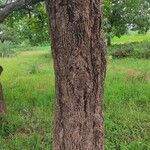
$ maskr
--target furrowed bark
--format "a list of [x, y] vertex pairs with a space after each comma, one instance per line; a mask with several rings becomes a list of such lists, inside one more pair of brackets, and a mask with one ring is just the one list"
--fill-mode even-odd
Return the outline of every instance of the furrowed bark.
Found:
[[49, 19], [52, 38], [52, 47], [54, 62], [54, 66], [56, 77], [56, 107], [55, 122], [54, 137], [53, 150], [104, 150], [104, 145], [103, 140], [104, 140], [103, 117], [103, 89], [105, 74], [105, 68], [106, 64], [105, 57], [105, 50], [103, 34], [102, 20], [101, 1], [99, 0], [46, 0], [46, 4], [49, 16]]

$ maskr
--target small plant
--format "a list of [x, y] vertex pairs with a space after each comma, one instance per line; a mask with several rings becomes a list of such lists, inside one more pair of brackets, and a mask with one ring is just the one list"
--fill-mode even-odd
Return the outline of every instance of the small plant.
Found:
[[150, 49], [142, 49], [144, 50], [139, 51], [141, 50], [136, 51], [134, 57], [141, 59], [141, 58], [148, 59], [150, 58]]
[[123, 58], [127, 57], [140, 58], [149, 59], [150, 57], [150, 42], [146, 41], [142, 42], [137, 42], [122, 44], [118, 45], [114, 45], [108, 48], [108, 54], [112, 56], [114, 58]]
[[124, 50], [117, 49], [116, 51], [112, 53], [112, 56], [115, 58], [122, 58], [129, 57], [131, 55], [132, 49], [122, 49]]
[[10, 57], [15, 56], [15, 52], [12, 50], [10, 45], [12, 44], [9, 42], [3, 42], [5, 43], [0, 42], [0, 57]]
[[150, 42], [141, 42], [143, 43], [139, 43], [136, 50], [134, 55], [135, 57], [140, 58], [149, 59], [150, 57]]
[[37, 65], [35, 64], [29, 64], [28, 69], [28, 74], [34, 74], [39, 73], [39, 69]]
[[18, 33], [13, 29], [15, 28], [11, 28], [6, 25], [2, 24], [0, 24], [0, 41], [3, 43], [7, 41], [11, 42], [15, 44], [18, 44], [19, 42], [19, 38]]
[[0, 114], [0, 134], [2, 137], [6, 137], [13, 134], [15, 131], [15, 126], [9, 123], [8, 119], [7, 121], [7, 116], [5, 115]]

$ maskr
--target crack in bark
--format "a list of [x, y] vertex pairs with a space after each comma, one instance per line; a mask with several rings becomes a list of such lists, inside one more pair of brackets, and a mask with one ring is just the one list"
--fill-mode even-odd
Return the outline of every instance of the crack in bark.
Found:
[[68, 21], [72, 23], [74, 22], [74, 16], [75, 18], [74, 12], [74, 8], [75, 4], [73, 0], [67, 0], [67, 12], [69, 19]]

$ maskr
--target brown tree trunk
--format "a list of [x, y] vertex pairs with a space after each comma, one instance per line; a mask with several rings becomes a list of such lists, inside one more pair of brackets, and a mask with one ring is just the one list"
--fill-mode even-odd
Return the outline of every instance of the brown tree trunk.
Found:
[[107, 41], [107, 46], [111, 46], [112, 45], [111, 40], [110, 34], [109, 36], [108, 34]]
[[3, 113], [7, 112], [6, 111], [6, 107], [4, 101], [3, 95], [2, 86], [0, 82], [0, 114]]
[[56, 109], [55, 120], [54, 139], [53, 150], [104, 150], [103, 140], [104, 136], [103, 121], [102, 108], [103, 102], [103, 88], [105, 73], [105, 50], [103, 37], [102, 20], [101, 4], [100, 0], [47, 0], [46, 4], [49, 16], [49, 19], [52, 37], [52, 48], [54, 61], [54, 65], [56, 77]]
[[[3, 91], [1, 83], [0, 84], [0, 114], [3, 113], [7, 112], [6, 111], [6, 107], [4, 102]], [[1, 74], [3, 70], [3, 69], [0, 65], [0, 76]]]

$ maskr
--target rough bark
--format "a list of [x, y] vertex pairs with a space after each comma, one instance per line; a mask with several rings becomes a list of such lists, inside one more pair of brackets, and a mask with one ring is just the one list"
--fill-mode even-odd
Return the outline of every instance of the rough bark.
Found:
[[[7, 112], [6, 111], [6, 107], [4, 101], [3, 92], [1, 82], [0, 85], [0, 114], [3, 113]], [[0, 65], [0, 74], [1, 76], [1, 72], [3, 71], [3, 69]]]
[[56, 77], [56, 107], [54, 137], [53, 150], [103, 150], [104, 148], [103, 140], [104, 136], [103, 121], [103, 87], [105, 75], [105, 49], [103, 37], [102, 19], [101, 4], [101, 0], [47, 0], [46, 4], [49, 16], [49, 19], [52, 38], [52, 48], [54, 61], [54, 65]]

